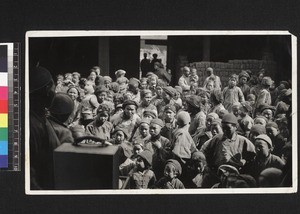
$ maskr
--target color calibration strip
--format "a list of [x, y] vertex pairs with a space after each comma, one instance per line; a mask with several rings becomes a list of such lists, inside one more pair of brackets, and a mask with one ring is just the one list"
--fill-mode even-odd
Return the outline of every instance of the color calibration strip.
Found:
[[20, 170], [20, 137], [20, 132], [21, 132], [19, 124], [20, 124], [19, 117], [20, 102], [19, 97], [20, 90], [19, 83], [19, 43], [0, 43], [0, 171], [7, 170], [11, 170], [16, 171]]

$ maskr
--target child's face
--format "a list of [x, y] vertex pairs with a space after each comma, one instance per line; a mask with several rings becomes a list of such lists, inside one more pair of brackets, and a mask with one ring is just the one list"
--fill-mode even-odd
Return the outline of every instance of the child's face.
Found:
[[146, 94], [145, 95], [144, 100], [144, 104], [149, 105], [152, 99], [152, 94], [148, 93]]
[[72, 78], [72, 75], [70, 74], [66, 75], [65, 78], [66, 80], [70, 80], [71, 82]]
[[254, 124], [259, 124], [265, 126], [266, 126], [266, 121], [262, 118], [256, 118], [254, 122]]
[[73, 83], [77, 84], [79, 81], [79, 76], [77, 75], [73, 75], [72, 79]]
[[218, 124], [212, 124], [211, 127], [211, 131], [213, 136], [217, 135], [218, 134], [222, 134], [223, 132], [223, 131], [220, 125]]
[[108, 120], [108, 114], [106, 113], [101, 113], [97, 115], [97, 119], [100, 124], [102, 124]]
[[200, 97], [200, 101], [203, 105], [204, 104], [208, 102], [208, 98], [205, 94], [201, 94]]
[[77, 99], [79, 95], [77, 90], [75, 88], [71, 88], [68, 92], [68, 95], [73, 99], [71, 100], [76, 100]]
[[100, 103], [101, 103], [106, 99], [107, 93], [106, 92], [102, 92], [97, 95], [98, 101]]
[[156, 124], [151, 124], [150, 127], [150, 135], [153, 137], [159, 135], [162, 127]]
[[141, 82], [141, 89], [147, 89], [148, 85], [146, 81], [142, 81], [144, 82]]
[[143, 149], [141, 145], [137, 144], [138, 145], [135, 145], [133, 149], [133, 153], [136, 155], [143, 151]]
[[171, 99], [170, 95], [164, 92], [163, 92], [162, 96], [163, 94], [163, 99], [167, 101], [171, 100]]
[[255, 142], [255, 139], [259, 134], [255, 132], [250, 131], [249, 136], [249, 138], [251, 142]]
[[247, 101], [249, 101], [252, 107], [255, 103], [255, 98], [253, 97], [249, 97]]
[[279, 131], [277, 131], [279, 130], [273, 127], [268, 127], [266, 130], [267, 134], [269, 137], [273, 137], [277, 136]]
[[164, 176], [170, 180], [171, 180], [176, 177], [175, 168], [172, 164], [166, 164], [164, 171]]
[[134, 105], [127, 105], [124, 110], [124, 114], [130, 118], [132, 118], [136, 111], [136, 106]]
[[210, 130], [211, 129], [211, 125], [213, 118], [212, 117], [208, 117], [206, 120], [206, 126], [207, 130]]
[[256, 139], [258, 140], [255, 140], [255, 145], [256, 155], [259, 157], [268, 157], [270, 153], [271, 152], [268, 144], [264, 141], [260, 139]]
[[245, 107], [244, 109], [243, 107], [239, 109], [239, 114], [241, 117], [245, 117], [248, 113], [245, 109]]
[[95, 81], [96, 77], [96, 74], [93, 70], [90, 74], [90, 76], [89, 76], [92, 81]]
[[241, 77], [240, 80], [240, 82], [242, 85], [247, 83], [247, 78], [245, 77]]
[[143, 136], [141, 137], [145, 137], [148, 136], [149, 132], [149, 125], [146, 123], [142, 123], [139, 128], [140, 132], [140, 134]]
[[232, 107], [232, 113], [237, 117], [238, 117], [240, 113], [240, 109], [239, 106], [236, 106]]
[[123, 132], [121, 131], [117, 131], [116, 133], [116, 137], [115, 138], [117, 143], [120, 143], [124, 141], [125, 140], [125, 136]]
[[236, 79], [232, 78], [229, 80], [229, 86], [232, 87], [236, 86], [237, 82], [236, 83]]
[[137, 162], [136, 162], [138, 170], [144, 170], [145, 168], [145, 164], [143, 158], [140, 157], [140, 155], [137, 159]]
[[156, 90], [156, 92], [158, 96], [162, 96], [163, 90], [161, 87], [157, 87]]
[[269, 120], [271, 120], [273, 118], [273, 114], [272, 110], [268, 109], [265, 109], [262, 113], [262, 115], [268, 119]]
[[168, 109], [164, 112], [165, 116], [165, 120], [166, 122], [170, 122], [174, 120], [175, 114], [172, 110]]

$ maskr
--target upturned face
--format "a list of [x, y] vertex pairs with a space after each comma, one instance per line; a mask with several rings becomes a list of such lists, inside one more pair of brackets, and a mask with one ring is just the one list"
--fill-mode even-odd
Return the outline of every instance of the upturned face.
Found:
[[150, 127], [150, 134], [151, 136], [155, 136], [159, 135], [162, 127], [156, 124], [151, 124]]
[[124, 114], [130, 118], [134, 117], [133, 116], [136, 112], [136, 106], [134, 105], [127, 105], [124, 110]]
[[149, 132], [149, 125], [146, 123], [141, 123], [139, 128], [140, 132], [140, 133], [142, 136], [143, 137], [144, 137], [148, 136]]
[[77, 99], [79, 95], [77, 90], [75, 88], [71, 88], [70, 90], [69, 88], [68, 94], [71, 98], [72, 100], [76, 100]]
[[171, 180], [176, 177], [175, 168], [173, 164], [166, 164], [164, 171], [164, 176], [170, 180]]
[[256, 155], [259, 157], [268, 157], [270, 153], [271, 152], [268, 144], [264, 141], [260, 139], [256, 139], [255, 142], [255, 147]]
[[237, 82], [236, 79], [232, 78], [229, 80], [229, 86], [232, 87], [236, 86]]
[[165, 110], [164, 114], [165, 116], [165, 120], [166, 122], [170, 122], [174, 120], [175, 116], [175, 114], [172, 110], [168, 109], [166, 110]]
[[273, 118], [273, 114], [272, 110], [268, 109], [265, 109], [262, 113], [262, 115], [268, 119], [268, 120], [272, 120]]

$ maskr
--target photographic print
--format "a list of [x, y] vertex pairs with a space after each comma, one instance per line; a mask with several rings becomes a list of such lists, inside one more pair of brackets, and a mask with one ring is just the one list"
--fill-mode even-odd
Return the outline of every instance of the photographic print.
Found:
[[285, 31], [31, 31], [26, 33], [26, 99], [25, 186], [27, 194], [181, 194], [292, 193], [297, 191], [297, 66], [296, 37]]

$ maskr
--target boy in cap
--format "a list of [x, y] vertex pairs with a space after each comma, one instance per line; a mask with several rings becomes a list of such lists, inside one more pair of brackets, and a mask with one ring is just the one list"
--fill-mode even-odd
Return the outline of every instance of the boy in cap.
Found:
[[190, 89], [190, 76], [189, 78], [190, 72], [190, 68], [186, 66], [182, 68], [182, 75], [179, 79], [178, 81], [178, 85], [182, 87], [182, 88], [186, 88]]
[[144, 145], [144, 142], [150, 138], [149, 127], [150, 129], [150, 122], [151, 120], [147, 118], [143, 118], [140, 123], [138, 129], [140, 131], [136, 132], [136, 133], [132, 140], [132, 141], [135, 145], [136, 143]]
[[182, 169], [180, 164], [177, 160], [171, 159], [170, 159], [166, 161], [166, 162], [164, 170], [164, 177], [158, 180], [159, 181], [155, 184], [155, 188], [162, 189], [183, 189], [185, 188], [183, 184], [178, 178], [181, 174], [182, 173]]
[[141, 118], [136, 114], [136, 110], [138, 106], [136, 102], [131, 100], [126, 100], [123, 104], [123, 109], [124, 111], [120, 114], [118, 116], [113, 123], [114, 127], [121, 124], [125, 126], [126, 126], [127, 132], [128, 132], [130, 136], [128, 139], [132, 139], [131, 138], [134, 134], [141, 120]]
[[150, 124], [150, 135], [151, 135], [150, 139], [149, 139], [144, 142], [145, 148], [151, 151], [153, 155], [153, 163], [152, 167], [155, 174], [158, 179], [162, 177], [163, 175], [163, 168], [166, 160], [169, 158], [170, 154], [170, 147], [171, 149], [170, 141], [166, 138], [160, 135], [161, 130], [164, 125], [163, 121], [160, 119], [153, 119]]
[[115, 145], [119, 145], [119, 163], [123, 163], [126, 159], [131, 157], [132, 155], [133, 149], [133, 145], [128, 140], [130, 137], [130, 135], [124, 125], [119, 125], [116, 127], [115, 128], [113, 133], [113, 137], [109, 142]]
[[270, 90], [269, 92], [270, 87], [273, 83], [272, 79], [269, 77], [263, 77], [262, 82], [261, 80], [261, 85], [262, 89], [259, 92], [257, 96], [257, 99], [255, 104], [254, 115], [255, 116], [257, 111], [260, 105], [261, 106], [263, 104], [271, 105], [272, 102], [271, 97]]
[[162, 96], [163, 100], [159, 103], [158, 103], [157, 107], [158, 113], [158, 117], [161, 119], [163, 119], [163, 115], [165, 106], [169, 104], [171, 105], [175, 105], [175, 103], [173, 99], [172, 99], [177, 92], [173, 87], [169, 86], [165, 87], [164, 86]]
[[253, 143], [255, 142], [255, 138], [259, 135], [264, 134], [266, 134], [266, 130], [265, 126], [264, 126], [260, 124], [254, 124], [251, 128], [249, 135], [249, 140]]
[[255, 155], [255, 148], [252, 142], [246, 138], [237, 134], [237, 126], [238, 122], [236, 117], [230, 113], [223, 116], [222, 121], [222, 128], [224, 133], [215, 136], [209, 143], [202, 146], [201, 151], [206, 155], [208, 165], [215, 173], [219, 166], [223, 164], [229, 164], [238, 168], [242, 168], [247, 162], [252, 161]]
[[220, 183], [217, 183], [212, 186], [212, 188], [228, 188], [228, 178], [233, 175], [239, 175], [239, 172], [237, 168], [231, 165], [223, 164], [218, 168], [217, 175], [220, 181]]
[[204, 89], [210, 79], [214, 81], [214, 84], [215, 88], [221, 90], [222, 86], [221, 81], [219, 76], [215, 75], [214, 75], [213, 71], [214, 72], [213, 68], [209, 67], [206, 70], [207, 74], [207, 78], [205, 80], [203, 85], [204, 87]]
[[145, 109], [143, 113], [142, 118], [145, 118], [151, 120], [157, 118], [157, 111], [149, 109]]
[[174, 138], [172, 139], [172, 143], [171, 143], [173, 147], [172, 153], [175, 155], [176, 159], [180, 160], [181, 163], [185, 164], [191, 157], [194, 152], [197, 151], [195, 144], [191, 136], [188, 131], [189, 126], [191, 119], [189, 113], [185, 111], [181, 111], [177, 116], [177, 123], [178, 127], [174, 132]]
[[104, 110], [99, 107], [97, 111], [97, 115], [94, 121], [87, 125], [86, 127], [86, 131], [87, 135], [90, 135], [98, 137], [109, 141], [112, 133], [113, 131], [113, 125], [112, 123], [108, 121], [110, 113], [106, 110]]
[[137, 155], [136, 165], [130, 173], [130, 188], [133, 189], [147, 189], [153, 187], [156, 181], [156, 178], [154, 173], [151, 169], [152, 161], [152, 154], [149, 150], [145, 150], [143, 151]]
[[269, 122], [273, 121], [275, 109], [275, 107], [267, 105], [268, 104], [265, 104], [260, 106], [261, 111], [261, 115], [265, 117], [267, 120], [267, 122]]
[[221, 90], [213, 90], [212, 94], [211, 92], [210, 101], [211, 107], [209, 111], [209, 113], [217, 113], [219, 116], [219, 112], [222, 110], [225, 110], [225, 108], [222, 103], [223, 103], [223, 96]]
[[143, 113], [145, 109], [149, 109], [155, 111], [156, 111], [156, 115], [157, 114], [157, 110], [156, 106], [154, 106], [151, 102], [153, 98], [152, 93], [152, 91], [148, 89], [146, 89], [141, 92], [141, 96], [142, 100], [137, 110], [137, 114], [141, 117], [143, 116]]
[[133, 155], [125, 160], [119, 167], [119, 169], [120, 175], [125, 176], [127, 176], [129, 173], [136, 165], [137, 158], [139, 153], [142, 153], [140, 152], [144, 151], [144, 146], [142, 144], [138, 143], [134, 143], [133, 146]]
[[287, 139], [283, 137], [279, 130], [277, 123], [273, 122], [268, 122], [266, 126], [266, 130], [267, 134], [271, 139], [273, 143], [274, 148], [272, 152], [272, 154], [276, 155], [280, 157], [281, 157], [283, 148], [286, 144], [287, 143]]
[[100, 105], [103, 104], [107, 105], [109, 108], [109, 112], [111, 115], [114, 111], [114, 103], [109, 101], [108, 102], [107, 96], [108, 98], [108, 93], [109, 89], [103, 86], [97, 86], [94, 93], [97, 98], [97, 100]]
[[241, 105], [239, 115], [241, 118], [241, 120], [239, 122], [239, 126], [242, 132], [242, 135], [248, 138], [251, 129], [254, 124], [254, 120], [249, 116], [249, 113], [252, 112], [252, 109], [249, 103], [247, 102], [242, 102]]
[[162, 136], [167, 138], [168, 139], [172, 139], [173, 137], [173, 132], [177, 127], [177, 121], [175, 117], [176, 115], [176, 107], [173, 105], [168, 104], [164, 109], [164, 122], [165, 124], [161, 131], [161, 134]]
[[255, 118], [254, 119], [254, 125], [257, 124], [259, 124], [265, 127], [268, 121], [267, 118], [261, 115], [259, 115]]
[[260, 174], [264, 169], [273, 167], [275, 168], [282, 169], [284, 165], [284, 163], [278, 156], [271, 154], [273, 147], [272, 140], [265, 134], [260, 134], [262, 135], [258, 135], [255, 139], [255, 143], [256, 156], [253, 163], [250, 165], [251, 172], [248, 173], [251, 174], [257, 181]]
[[192, 95], [188, 97], [187, 97], [185, 101], [186, 101], [186, 111], [189, 112], [189, 113], [191, 117], [191, 121], [189, 129], [189, 133], [190, 133], [192, 137], [199, 132], [200, 132], [204, 129], [205, 129], [206, 118], [206, 114], [204, 112], [200, 107], [200, 98], [196, 95]]
[[240, 102], [240, 103], [245, 101], [244, 96], [241, 90], [237, 85], [238, 78], [237, 75], [233, 74], [234, 75], [231, 75], [229, 79], [228, 86], [223, 89], [223, 97], [224, 101], [223, 104], [225, 108], [226, 109], [230, 112], [232, 112], [232, 110], [231, 108], [233, 103]]
[[249, 81], [250, 77], [250, 76], [247, 71], [244, 70], [243, 69], [239, 75], [239, 83], [238, 85], [243, 93], [245, 98], [247, 98], [247, 97], [250, 93], [250, 86], [246, 83]]

